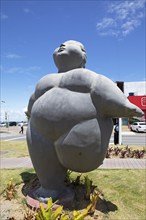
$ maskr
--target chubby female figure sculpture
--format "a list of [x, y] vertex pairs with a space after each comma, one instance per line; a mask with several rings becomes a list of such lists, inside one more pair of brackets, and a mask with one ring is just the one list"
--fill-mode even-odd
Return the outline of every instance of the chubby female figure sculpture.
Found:
[[58, 199], [61, 194], [67, 192], [67, 188], [64, 182], [66, 173], [68, 169], [79, 172], [85, 172], [93, 170], [97, 168], [102, 164], [105, 157], [113, 127], [112, 118], [119, 117], [141, 116], [143, 113], [139, 108], [129, 102], [125, 95], [121, 91], [111, 80], [104, 76], [96, 73], [85, 68], [86, 58], [86, 52], [84, 46], [79, 42], [70, 40], [64, 43], [54, 51], [54, 60], [59, 72], [55, 74], [48, 74], [41, 79], [36, 86], [35, 92], [31, 97], [28, 106], [28, 114], [30, 117], [27, 133], [27, 141], [30, 154], [34, 167], [40, 181], [41, 187], [34, 191], [33, 196], [40, 201], [47, 202], [48, 198]]

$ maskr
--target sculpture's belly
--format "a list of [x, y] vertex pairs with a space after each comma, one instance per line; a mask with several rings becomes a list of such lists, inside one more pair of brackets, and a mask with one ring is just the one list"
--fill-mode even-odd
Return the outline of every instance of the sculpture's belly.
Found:
[[66, 89], [60, 88], [53, 88], [47, 92], [42, 96], [35, 102], [33, 107], [32, 110], [31, 120], [34, 126], [44, 134], [51, 138], [55, 140], [70, 129], [76, 124], [81, 121], [96, 118], [96, 110], [93, 104], [89, 93], [79, 93], [71, 91]]
[[85, 172], [90, 171], [97, 168], [101, 164], [103, 160], [103, 156], [105, 153], [103, 149], [101, 149], [101, 132], [97, 119], [92, 119], [79, 123], [72, 128], [66, 135], [58, 139], [55, 143], [55, 147], [58, 158], [60, 162], [64, 167], [77, 172]]

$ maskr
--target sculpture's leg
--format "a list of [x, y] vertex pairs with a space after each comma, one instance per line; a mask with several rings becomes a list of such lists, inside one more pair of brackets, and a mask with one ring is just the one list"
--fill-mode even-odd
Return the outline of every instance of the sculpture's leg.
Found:
[[47, 202], [48, 198], [51, 197], [55, 200], [58, 199], [59, 194], [64, 191], [66, 187], [64, 182], [67, 169], [62, 166], [59, 162], [57, 157], [53, 143], [46, 138], [42, 135], [32, 126], [31, 121], [28, 126], [27, 133], [27, 141], [30, 154], [33, 165], [39, 179], [41, 186], [41, 187], [36, 190], [33, 194], [35, 198], [42, 202]]

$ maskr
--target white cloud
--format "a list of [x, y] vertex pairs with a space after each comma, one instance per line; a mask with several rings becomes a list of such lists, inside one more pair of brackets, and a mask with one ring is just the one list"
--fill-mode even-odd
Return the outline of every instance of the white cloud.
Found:
[[31, 9], [27, 8], [24, 8], [23, 11], [25, 14], [30, 14], [34, 15], [34, 13]]
[[103, 18], [103, 20], [97, 24], [97, 29], [102, 29], [113, 26], [114, 24], [115, 23], [113, 18]]
[[133, 0], [131, 1], [115, 1], [111, 3], [108, 5], [107, 14], [109, 16], [104, 17], [101, 21], [98, 22], [96, 27], [99, 34], [99, 35], [103, 35], [105, 36], [107, 35], [120, 37], [124, 37], [131, 33], [133, 31], [139, 26], [140, 26], [144, 17], [145, 16], [144, 11], [146, 0]]
[[30, 9], [26, 8], [25, 7], [23, 11], [25, 12], [23, 13], [30, 13], [32, 11]]
[[1, 111], [0, 117], [0, 121], [5, 121], [6, 119], [5, 120], [5, 116], [7, 113], [8, 121], [20, 121], [24, 120], [22, 121], [27, 121], [27, 118], [25, 112], [24, 114], [24, 109], [19, 109], [21, 110], [17, 109], [13, 110], [15, 109], [8, 109], [6, 110], [2, 108]]
[[5, 57], [9, 59], [17, 59], [21, 58], [21, 56], [17, 54], [7, 54]]
[[25, 112], [27, 111], [27, 107], [25, 107], [22, 109], [24, 113]]
[[8, 19], [8, 15], [2, 13], [0, 14], [1, 20], [3, 20]]
[[125, 21], [127, 22], [123, 23], [121, 27], [122, 29], [123, 36], [125, 36], [135, 29], [137, 27], [141, 24], [140, 23], [138, 20], [131, 20], [129, 21]]
[[20, 67], [16, 67], [6, 68], [2, 67], [2, 74], [6, 73], [9, 74], [32, 74], [40, 70], [41, 68], [38, 66], [30, 66], [32, 67], [24, 68]]

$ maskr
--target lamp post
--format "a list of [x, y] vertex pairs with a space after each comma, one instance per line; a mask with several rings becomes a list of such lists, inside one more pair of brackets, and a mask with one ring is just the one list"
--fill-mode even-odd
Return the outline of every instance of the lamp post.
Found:
[[[9, 119], [8, 110], [7, 112], [5, 108], [4, 112], [4, 116], [6, 123], [6, 127], [9, 128]], [[4, 100], [0, 101], [4, 104], [6, 104], [6, 102]]]
[[[121, 146], [122, 142], [122, 118], [119, 118], [118, 122], [119, 120], [119, 143]], [[124, 93], [124, 82], [122, 81], [116, 81], [116, 83], [120, 90]]]

